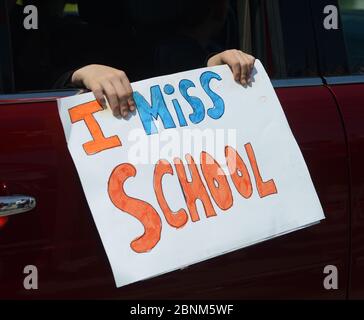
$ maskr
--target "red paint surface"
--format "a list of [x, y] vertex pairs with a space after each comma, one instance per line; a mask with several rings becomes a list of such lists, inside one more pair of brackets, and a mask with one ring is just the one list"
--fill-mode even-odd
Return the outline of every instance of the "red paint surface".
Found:
[[8, 220], [8, 217], [1, 217], [0, 220], [0, 230], [4, 227], [5, 227], [6, 224]]
[[350, 276], [351, 282], [350, 284], [349, 297], [355, 299], [363, 299], [364, 295], [364, 100], [363, 96], [364, 88], [364, 84], [354, 84], [350, 85], [338, 85], [332, 86], [332, 90], [336, 98], [342, 114], [348, 141], [348, 147], [350, 168], [351, 184], [351, 245]]
[[[325, 87], [276, 89], [290, 125], [304, 156], [327, 219], [317, 225], [240, 250], [158, 277], [116, 289], [108, 261], [90, 212], [74, 165], [68, 151], [55, 102], [44, 101], [27, 103], [23, 101], [0, 105], [0, 149], [0, 179], [7, 182], [8, 192], [34, 196], [37, 200], [37, 208], [31, 212], [10, 217], [8, 225], [0, 231], [0, 298], [123, 298], [127, 299], [148, 298], [214, 298], [219, 299], [234, 298], [238, 299], [261, 298], [345, 298], [347, 294], [350, 256], [350, 232], [349, 159], [342, 120], [332, 93]], [[23, 288], [23, 268], [30, 264], [37, 265], [39, 274], [39, 290], [28, 291]], [[325, 290], [322, 283], [324, 278], [323, 269], [328, 264], [336, 265], [340, 273], [338, 290]], [[360, 138], [353, 146], [351, 164], [360, 168], [364, 154]], [[357, 246], [354, 252], [363, 253], [363, 223], [359, 222], [352, 242]], [[363, 131], [359, 127], [359, 120], [353, 120], [353, 137], [362, 137]], [[353, 189], [361, 195], [362, 175], [358, 175]], [[354, 287], [357, 295], [363, 297], [363, 284], [357, 283]], [[352, 117], [359, 118], [356, 108]], [[353, 160], [355, 154], [359, 160]], [[362, 213], [357, 209], [358, 217]]]

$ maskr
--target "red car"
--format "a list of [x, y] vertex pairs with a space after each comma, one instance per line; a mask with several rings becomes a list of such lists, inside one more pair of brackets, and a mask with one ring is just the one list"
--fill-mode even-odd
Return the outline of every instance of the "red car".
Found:
[[[364, 298], [364, 2], [360, 0], [276, 0], [228, 0], [227, 19], [217, 41], [222, 48], [236, 47], [251, 53], [262, 61], [271, 78], [290, 125], [306, 161], [326, 217], [320, 224], [215, 258], [184, 269], [116, 289], [110, 266], [89, 209], [75, 168], [68, 151], [57, 107], [56, 98], [80, 93], [76, 89], [51, 90], [54, 75], [66, 65], [72, 65], [72, 50], [91, 27], [90, 21], [84, 20], [77, 10], [76, 4], [55, 1], [47, 7], [47, 1], [34, 1], [39, 11], [39, 29], [28, 30], [23, 26], [25, 1], [0, 1], [0, 283], [0, 299], [76, 298], [171, 299], [293, 299], [351, 299]], [[166, 24], [170, 18], [156, 4], [150, 8], [147, 1], [143, 12], [138, 9], [139, 1], [130, 1], [131, 17], [138, 23], [144, 19], [146, 26], [154, 16]], [[28, 265], [36, 265], [38, 273], [37, 289], [26, 289], [24, 282]], [[329, 289], [324, 284], [327, 266], [334, 266], [338, 279], [337, 287]], [[98, 5], [99, 12], [107, 9], [103, 0]], [[86, 52], [88, 47], [82, 47], [80, 53]]]

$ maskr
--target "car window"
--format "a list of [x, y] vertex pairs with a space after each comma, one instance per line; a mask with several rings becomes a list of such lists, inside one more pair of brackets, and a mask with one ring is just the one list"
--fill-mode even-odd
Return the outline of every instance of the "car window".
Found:
[[[34, 1], [13, 1], [8, 13], [10, 22], [13, 61], [14, 67], [15, 91], [51, 89], [60, 77], [90, 63], [104, 64], [125, 71], [131, 82], [156, 76], [202, 67], [206, 65], [208, 57], [215, 53], [232, 48], [238, 48], [237, 3], [243, 0], [160, 0], [148, 1], [144, 0], [102, 1], [75, 0], [71, 1], [56, 0], [52, 1], [42, 0]], [[37, 5], [39, 17], [39, 28], [35, 30], [26, 30], [23, 25], [24, 16], [23, 9], [29, 3]]]
[[339, 8], [341, 19], [342, 27], [346, 48], [347, 57], [349, 68], [350, 74], [364, 74], [364, 0], [339, 0]]
[[249, 2], [250, 8], [250, 15], [252, 35], [252, 52], [262, 61], [271, 77], [275, 79], [298, 78], [318, 77], [317, 56], [315, 42], [314, 30], [312, 24], [310, 10], [310, 3], [306, 0], [291, 1], [291, 0], [252, 0]]
[[[93, 2], [85, 0], [55, 0], [51, 2], [43, 0], [34, 1], [20, 0], [13, 0], [8, 13], [10, 24], [13, 67], [13, 74], [15, 81], [15, 92], [33, 90], [50, 90], [59, 78], [71, 71], [91, 63], [105, 64], [125, 71], [132, 82], [151, 77], [205, 66], [208, 57], [215, 53], [228, 49], [237, 48], [252, 54], [261, 60], [271, 78], [277, 79], [318, 77], [318, 71], [314, 35], [310, 14], [309, 0], [292, 1], [288, 0], [198, 0], [157, 0], [153, 1], [135, 0]], [[39, 17], [39, 28], [35, 30], [26, 30], [23, 25], [24, 16], [23, 9], [28, 2], [37, 6]]]
[[13, 91], [13, 79], [12, 60], [12, 56], [10, 48], [10, 33], [7, 14], [5, 14], [7, 11], [7, 2], [3, 1], [0, 1], [0, 92], [8, 92]]

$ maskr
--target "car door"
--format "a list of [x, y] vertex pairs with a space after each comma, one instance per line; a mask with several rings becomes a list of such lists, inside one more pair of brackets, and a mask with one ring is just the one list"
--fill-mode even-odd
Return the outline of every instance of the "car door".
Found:
[[[238, 297], [251, 298], [345, 298], [347, 293], [347, 285], [349, 250], [349, 186], [348, 163], [345, 134], [340, 113], [333, 95], [321, 78], [316, 50], [315, 31], [312, 26], [312, 10], [309, 1], [250, 1], [252, 50], [255, 56], [262, 60], [270, 76], [291, 128], [303, 154], [327, 219], [316, 226], [243, 250], [246, 255], [241, 260], [241, 270], [252, 272], [248, 287], [244, 287], [243, 281], [236, 281], [235, 288], [241, 288]], [[338, 290], [328, 290], [324, 287], [325, 267], [330, 265], [335, 266], [339, 273]], [[251, 262], [252, 269], [246, 267]]]
[[[350, 240], [349, 235], [349, 178], [347, 145], [341, 116], [335, 99], [329, 87], [325, 85], [318, 71], [316, 46], [311, 20], [311, 11], [307, 1], [292, 2], [287, 0], [274, 1], [236, 1], [240, 19], [249, 16], [251, 29], [251, 44], [242, 42], [242, 49], [251, 50], [264, 64], [269, 73], [290, 125], [304, 156], [326, 216], [320, 224], [246, 248], [164, 275], [117, 289], [114, 284], [112, 273], [91, 215], [75, 168], [67, 148], [56, 104], [55, 97], [77, 94], [73, 91], [7, 95], [0, 95], [0, 175], [1, 197], [8, 199], [17, 195], [32, 197], [36, 202], [35, 210], [0, 218], [0, 298], [120, 298], [129, 299], [152, 298], [217, 298], [253, 299], [264, 298], [346, 298]], [[338, 290], [327, 290], [324, 285], [325, 267], [330, 265], [335, 266], [339, 273]], [[27, 271], [37, 269], [37, 289], [27, 289]], [[289, 12], [300, 12], [295, 16]]]
[[[55, 97], [73, 94], [73, 91], [43, 93], [41, 98], [36, 94], [24, 94], [0, 96], [0, 131], [1, 135], [0, 172], [2, 207], [9, 201], [31, 197], [36, 201], [36, 208], [28, 212], [11, 215], [2, 218], [0, 233], [0, 299], [15, 298], [60, 297], [88, 296], [87, 291], [98, 292], [100, 282], [107, 280], [112, 284], [112, 277], [95, 227], [92, 220], [75, 170], [66, 146], [58, 113]], [[24, 281], [28, 271], [35, 267], [39, 281], [37, 286], [38, 290], [27, 290]], [[10, 215], [13, 207], [8, 206]]]
[[[337, 29], [326, 30], [322, 25], [316, 24], [319, 41], [325, 36], [326, 40], [319, 48], [320, 59], [327, 61], [323, 69], [325, 80], [337, 103], [342, 117], [347, 139], [350, 168], [351, 212], [351, 220], [350, 229], [351, 233], [349, 298], [359, 299], [364, 297], [364, 246], [363, 242], [364, 222], [364, 172], [363, 168], [364, 154], [364, 128], [363, 124], [364, 116], [364, 1], [356, 1], [341, 0], [337, 1], [316, 1], [316, 12], [321, 12], [326, 5], [334, 5], [337, 11], [338, 19]], [[335, 50], [338, 54], [332, 55]]]

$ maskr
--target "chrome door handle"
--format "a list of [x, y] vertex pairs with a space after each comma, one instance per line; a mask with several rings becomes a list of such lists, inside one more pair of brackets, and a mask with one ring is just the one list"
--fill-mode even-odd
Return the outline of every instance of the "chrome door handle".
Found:
[[36, 202], [35, 198], [29, 196], [21, 195], [14, 195], [12, 196], [0, 196], [0, 217], [23, 213], [27, 212], [35, 208], [36, 206]]

